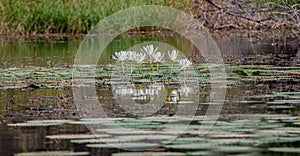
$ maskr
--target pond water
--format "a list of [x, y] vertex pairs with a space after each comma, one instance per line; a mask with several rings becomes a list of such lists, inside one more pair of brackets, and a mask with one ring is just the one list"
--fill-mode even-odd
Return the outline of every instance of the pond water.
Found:
[[[56, 39], [42, 38], [29, 39], [25, 38], [1, 38], [0, 53], [0, 121], [0, 147], [1, 155], [10, 155], [21, 154], [35, 155], [156, 155], [287, 155], [298, 155], [300, 143], [300, 55], [299, 38], [278, 38], [241, 36], [237, 34], [229, 35], [213, 35], [221, 50], [226, 67], [226, 78], [214, 80], [220, 84], [224, 84], [226, 79], [227, 85], [219, 85], [227, 90], [222, 110], [217, 121], [207, 134], [199, 136], [200, 126], [209, 121], [203, 118], [210, 105], [216, 104], [210, 102], [211, 82], [206, 80], [209, 70], [218, 68], [213, 65], [207, 65], [195, 47], [186, 39], [175, 34], [158, 32], [154, 34], [131, 35], [124, 34], [113, 41], [105, 50], [99, 61], [98, 74], [96, 80], [97, 97], [108, 118], [103, 118], [99, 113], [96, 119], [89, 116], [83, 118], [82, 108], [74, 104], [73, 92], [71, 88], [72, 66], [77, 51], [83, 38], [60, 38]], [[185, 87], [198, 91], [194, 94], [177, 86], [183, 76], [175, 73], [174, 79], [162, 79], [166, 76], [153, 72], [152, 76], [143, 75], [143, 81], [133, 80], [137, 86], [119, 85], [121, 70], [114, 70], [114, 61], [110, 58], [114, 52], [124, 50], [147, 41], [157, 41], [169, 44], [182, 51], [186, 57], [193, 61], [194, 65], [189, 74], [197, 73], [192, 77], [197, 78], [196, 85], [193, 79]], [[118, 106], [118, 99], [130, 97], [144, 107], [142, 114], [149, 113], [145, 116], [138, 116], [130, 112], [136, 107], [125, 102]], [[181, 109], [191, 111], [196, 110], [194, 119], [175, 114]], [[168, 96], [161, 102], [155, 102], [156, 106], [147, 107], [148, 102], [164, 94]], [[158, 82], [153, 90], [151, 82], [148, 86], [139, 86], [140, 83], [148, 83], [150, 79]], [[169, 67], [161, 65], [159, 70], [163, 73], [169, 73]], [[134, 129], [134, 131], [120, 130], [111, 125]], [[174, 99], [171, 93], [180, 94], [179, 100]], [[149, 150], [135, 152], [136, 148]], [[181, 71], [174, 66], [174, 71]], [[135, 92], [140, 96], [132, 96]], [[90, 113], [95, 107], [90, 107]], [[184, 131], [178, 131], [184, 127]], [[107, 122], [108, 119], [114, 122]]]

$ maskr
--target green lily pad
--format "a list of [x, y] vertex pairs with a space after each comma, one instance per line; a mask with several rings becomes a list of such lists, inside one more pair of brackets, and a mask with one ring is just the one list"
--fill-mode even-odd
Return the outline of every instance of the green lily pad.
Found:
[[104, 134], [63, 134], [59, 135], [50, 135], [46, 136], [46, 138], [51, 139], [80, 139], [97, 138], [110, 137], [110, 135]]
[[32, 152], [18, 153], [14, 155], [16, 156], [78, 156], [89, 155], [89, 152], [81, 152], [65, 151], [43, 151], [39, 152]]
[[271, 137], [261, 138], [259, 143], [258, 141], [259, 146], [260, 144], [264, 144], [279, 143], [287, 143], [298, 142], [300, 141], [300, 137], [278, 137], [274, 136], [276, 137]]
[[158, 147], [161, 145], [154, 143], [136, 142], [138, 143], [129, 142], [125, 142], [127, 143], [118, 143], [102, 144], [87, 144], [86, 146], [90, 148], [113, 148], [130, 149], [137, 149], [135, 150], [142, 149], [146, 149]]
[[253, 147], [236, 146], [235, 146], [218, 146], [216, 149], [216, 151], [224, 153], [246, 153], [258, 151], [258, 149]]
[[268, 148], [268, 150], [273, 152], [288, 153], [300, 153], [300, 148], [288, 147], [275, 147], [271, 148]]
[[300, 100], [275, 100], [277, 101], [272, 101], [266, 103], [272, 105], [285, 104], [300, 104]]
[[211, 143], [221, 145], [243, 145], [247, 146], [248, 145], [252, 145], [258, 141], [251, 139], [245, 139], [235, 138], [231, 138], [229, 139], [216, 139], [210, 140]]
[[130, 142], [141, 141], [141, 139], [139, 138], [100, 138], [96, 139], [80, 139], [72, 140], [69, 142], [80, 144], [91, 144], [106, 143], [123, 143]]
[[[205, 138], [195, 137], [186, 137], [182, 138], [184, 137], [180, 137], [178, 138], [174, 139], [176, 140], [172, 140], [171, 144], [190, 144], [204, 142], [208, 142], [209, 139]], [[164, 141], [163, 143], [165, 143]]]
[[219, 154], [217, 153], [216, 153], [208, 151], [197, 151], [195, 152], [187, 152], [186, 155], [189, 156], [214, 156]]
[[182, 150], [187, 151], [202, 150], [209, 150], [215, 148], [215, 145], [214, 144], [204, 143], [194, 143], [190, 144], [184, 144], [168, 145], [163, 146], [168, 149], [170, 149], [182, 151]]
[[151, 134], [153, 135], [128, 135], [116, 137], [122, 140], [123, 139], [127, 139], [131, 140], [129, 139], [138, 140], [151, 140], [155, 141], [162, 140], [167, 140], [174, 139], [178, 136], [172, 135], [155, 135]]
[[124, 135], [136, 135], [151, 134], [156, 134], [160, 131], [148, 130], [138, 130], [134, 129], [130, 130], [126, 129], [126, 131], [124, 128], [124, 131], [122, 131], [118, 129], [96, 129], [96, 132], [103, 133], [111, 134]]

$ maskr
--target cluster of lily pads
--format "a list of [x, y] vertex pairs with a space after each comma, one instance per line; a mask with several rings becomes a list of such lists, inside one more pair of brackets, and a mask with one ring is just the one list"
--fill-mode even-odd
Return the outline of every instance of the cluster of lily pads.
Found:
[[[129, 51], [125, 51], [115, 52], [115, 54], [111, 57], [115, 60], [121, 63], [122, 69], [122, 73], [125, 74], [125, 63], [129, 63], [130, 65], [130, 74], [134, 73], [133, 72], [133, 68], [132, 64], [134, 61], [138, 64], [138, 68], [140, 76], [142, 75], [141, 64], [147, 62], [146, 60], [148, 57], [148, 62], [151, 69], [152, 71], [153, 69], [153, 64], [156, 64], [156, 70], [159, 71], [159, 64], [165, 61], [164, 55], [165, 54], [159, 51], [158, 52], [158, 47], [154, 47], [153, 45], [145, 45], [141, 50], [141, 52]], [[177, 59], [178, 55], [178, 51], [176, 50], [171, 50], [173, 51], [168, 51], [168, 55], [171, 62], [170, 69], [170, 77], [172, 76], [173, 68], [174, 64], [177, 63], [181, 66], [181, 70], [184, 70], [184, 75], [187, 76], [188, 72], [187, 67], [188, 69], [188, 66], [192, 65], [192, 62], [186, 58], [182, 59]]]
[[[37, 153], [19, 153], [18, 155], [26, 154], [29, 155], [60, 155], [86, 155], [96, 153], [100, 151], [107, 155], [181, 155], [185, 156], [190, 155], [258, 155], [266, 154], [289, 155], [299, 155], [300, 151], [298, 145], [300, 138], [300, 121], [298, 117], [288, 115], [272, 114], [235, 114], [227, 116], [231, 121], [217, 121], [205, 136], [199, 137], [202, 129], [200, 125], [210, 122], [203, 116], [194, 116], [193, 121], [187, 128], [185, 124], [186, 121], [191, 120], [187, 117], [181, 116], [155, 116], [136, 118], [83, 118], [79, 120], [51, 120], [29, 121], [25, 123], [20, 123], [8, 124], [9, 128], [24, 127], [44, 127], [68, 125], [88, 125], [95, 128], [93, 134], [88, 133], [71, 133], [48, 135], [44, 137], [49, 140], [54, 140], [58, 143], [66, 141], [75, 145], [84, 145], [88, 149], [85, 151], [77, 152], [69, 151], [51, 151], [51, 153], [44, 153], [49, 151], [40, 151]], [[115, 124], [125, 129], [123, 130], [115, 129], [111, 127]], [[140, 150], [142, 149], [154, 149], [146, 153]], [[136, 150], [141, 151], [137, 154], [129, 151]], [[185, 131], [177, 131], [185, 126]], [[116, 153], [116, 149], [120, 149], [120, 153]], [[127, 151], [121, 150], [126, 149]]]

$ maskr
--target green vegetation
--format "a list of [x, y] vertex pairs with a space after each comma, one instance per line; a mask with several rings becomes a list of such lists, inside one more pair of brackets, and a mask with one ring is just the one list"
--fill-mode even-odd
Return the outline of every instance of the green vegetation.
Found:
[[71, 0], [73, 1], [65, 0], [13, 0], [15, 1], [7, 0], [0, 0], [0, 34], [20, 34], [24, 35], [33, 34], [49, 34], [54, 33], [61, 34], [65, 33], [72, 34], [85, 33], [87, 32], [102, 19], [116, 12], [130, 7], [142, 5], [160, 5], [169, 6], [180, 9], [189, 7], [184, 6], [189, 4], [189, 0], [124, 0]]

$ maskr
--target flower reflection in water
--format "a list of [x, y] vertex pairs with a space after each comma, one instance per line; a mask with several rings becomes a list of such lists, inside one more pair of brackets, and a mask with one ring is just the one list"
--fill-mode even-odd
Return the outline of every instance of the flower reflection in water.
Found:
[[133, 100], [150, 100], [154, 99], [155, 96], [158, 96], [161, 90], [164, 90], [164, 85], [157, 83], [155, 83], [149, 86], [145, 85], [140, 85], [136, 86], [132, 85], [131, 86], [123, 85], [119, 85], [115, 90], [115, 95], [120, 96], [126, 97], [130, 97]]
[[[120, 85], [115, 85], [114, 90], [114, 96], [118, 105], [118, 107], [122, 108], [126, 114], [130, 114], [140, 116], [144, 116], [151, 115], [156, 112], [158, 111], [164, 106], [166, 94], [165, 88], [163, 84], [156, 83], [150, 84], [152, 83], [148, 83], [144, 84]], [[123, 112], [118, 112], [121, 113]]]
[[180, 96], [183, 97], [188, 97], [189, 95], [193, 90], [191, 87], [183, 86], [179, 89]]

